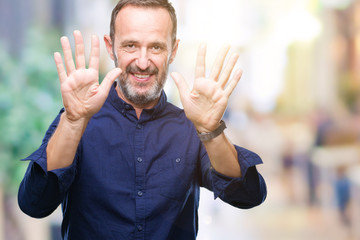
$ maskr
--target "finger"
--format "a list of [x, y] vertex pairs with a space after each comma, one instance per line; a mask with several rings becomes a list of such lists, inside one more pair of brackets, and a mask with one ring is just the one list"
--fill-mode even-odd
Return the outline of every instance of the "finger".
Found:
[[186, 81], [181, 74], [176, 72], [172, 72], [171, 75], [178, 89], [181, 100], [189, 91], [189, 87]]
[[80, 31], [76, 30], [73, 34], [74, 34], [75, 44], [75, 54], [76, 68], [79, 69], [85, 68], [85, 60], [84, 45], [82, 36]]
[[54, 54], [54, 58], [58, 74], [60, 82], [61, 85], [66, 80], [67, 76], [63, 63], [62, 58], [59, 52], [55, 52]]
[[121, 74], [122, 70], [120, 68], [116, 68], [107, 73], [107, 74], [103, 80], [99, 87], [99, 91], [102, 91], [108, 93], [112, 85], [118, 76]]
[[206, 43], [205, 45], [204, 43], [199, 46], [197, 58], [196, 62], [195, 73], [195, 78], [200, 78], [205, 77], [205, 66], [206, 48]]
[[67, 37], [62, 37], [61, 39], [61, 43], [64, 55], [64, 60], [67, 72], [69, 74], [75, 70], [75, 66], [73, 61], [72, 52], [69, 40]]
[[219, 79], [219, 82], [222, 87], [223, 88], [224, 88], [230, 77], [231, 73], [232, 72], [235, 65], [239, 57], [239, 54], [235, 53], [233, 53], [230, 58], [230, 59], [227, 63]]
[[218, 78], [223, 66], [224, 61], [228, 52], [231, 46], [227, 45], [220, 50], [217, 56], [210, 74], [210, 79], [217, 81]]
[[241, 78], [243, 71], [241, 69], [237, 69], [234, 74], [234, 75], [228, 85], [225, 89], [224, 91], [226, 96], [230, 97], [230, 96], [237, 85], [239, 81]]
[[91, 48], [89, 64], [89, 68], [94, 68], [92, 69], [98, 70], [99, 68], [99, 59], [100, 49], [98, 36], [94, 35], [93, 34], [91, 41]]

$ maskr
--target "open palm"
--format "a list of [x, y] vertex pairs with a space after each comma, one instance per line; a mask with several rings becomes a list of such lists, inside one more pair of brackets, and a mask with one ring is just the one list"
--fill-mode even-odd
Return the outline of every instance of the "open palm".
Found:
[[89, 63], [89, 67], [86, 69], [85, 59], [83, 39], [79, 31], [74, 31], [75, 47], [75, 56], [76, 68], [72, 56], [72, 52], [68, 38], [63, 36], [61, 39], [61, 44], [63, 49], [66, 71], [60, 53], [56, 52], [54, 55], [55, 62], [57, 67], [61, 88], [61, 92], [66, 115], [69, 120], [74, 121], [85, 118], [86, 119], [90, 119], [92, 115], [99, 111], [106, 99], [110, 88], [112, 84], [122, 71], [118, 68], [115, 68], [108, 73], [100, 85], [99, 82], [99, 54], [100, 56], [99, 40], [97, 36], [92, 37]]
[[220, 51], [216, 59], [213, 67], [208, 78], [205, 75], [205, 67], [206, 45], [203, 44], [199, 47], [196, 64], [194, 87], [190, 89], [184, 78], [178, 73], [172, 73], [172, 76], [178, 88], [185, 113], [189, 120], [191, 120], [199, 132], [211, 132], [217, 128], [227, 106], [229, 97], [239, 81], [243, 72], [240, 69], [236, 70], [230, 82], [228, 82], [239, 55], [235, 53], [231, 55], [229, 60], [223, 70], [224, 61], [230, 48], [229, 46], [223, 47]]

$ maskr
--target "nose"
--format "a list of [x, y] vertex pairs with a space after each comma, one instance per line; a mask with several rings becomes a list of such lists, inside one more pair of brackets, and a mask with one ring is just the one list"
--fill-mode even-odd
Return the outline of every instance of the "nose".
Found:
[[139, 54], [139, 55], [135, 62], [138, 67], [143, 70], [147, 69], [150, 65], [150, 61], [147, 49], [145, 48], [141, 48]]

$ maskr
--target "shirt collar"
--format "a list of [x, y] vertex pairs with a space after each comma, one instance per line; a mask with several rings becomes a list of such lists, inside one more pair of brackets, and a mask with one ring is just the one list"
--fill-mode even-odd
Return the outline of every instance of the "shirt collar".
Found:
[[[112, 105], [121, 113], [125, 116], [126, 115], [130, 112], [135, 112], [135, 111], [132, 105], [127, 103], [122, 99], [118, 96], [116, 89], [116, 82], [114, 82], [114, 83], [110, 90], [109, 95], [109, 99]], [[141, 115], [141, 120], [145, 121], [157, 118], [160, 114], [165, 109], [167, 101], [167, 97], [164, 91], [165, 90], [162, 90], [161, 95], [159, 101], [155, 107], [151, 109], [144, 109]]]

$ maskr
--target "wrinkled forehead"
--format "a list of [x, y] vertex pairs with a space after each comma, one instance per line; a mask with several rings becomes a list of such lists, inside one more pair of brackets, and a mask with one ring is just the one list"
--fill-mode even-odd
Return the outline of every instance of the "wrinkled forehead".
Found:
[[162, 38], [167, 40], [170, 39], [171, 41], [172, 29], [173, 27], [170, 15], [166, 9], [159, 7], [139, 7], [130, 5], [126, 6], [120, 10], [116, 17], [115, 24], [115, 38], [128, 36], [127, 37], [135, 36], [143, 38], [152, 37], [157, 37]]

